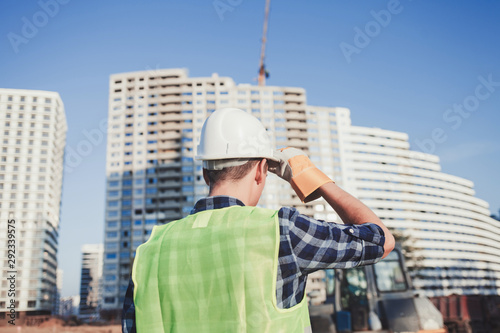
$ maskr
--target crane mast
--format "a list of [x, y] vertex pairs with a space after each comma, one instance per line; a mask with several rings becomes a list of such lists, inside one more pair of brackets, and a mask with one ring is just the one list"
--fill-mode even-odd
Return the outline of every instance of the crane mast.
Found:
[[263, 28], [263, 34], [261, 46], [260, 62], [259, 67], [258, 85], [261, 86], [265, 86], [265, 82], [267, 74], [265, 68], [264, 61], [265, 55], [265, 51], [267, 39], [267, 33], [269, 16], [270, 0], [266, 0], [265, 14]]

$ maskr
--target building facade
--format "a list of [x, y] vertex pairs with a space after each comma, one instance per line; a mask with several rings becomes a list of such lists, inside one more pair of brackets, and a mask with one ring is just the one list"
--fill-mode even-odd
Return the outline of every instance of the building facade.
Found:
[[[259, 117], [269, 131], [276, 128], [276, 135], [271, 136], [277, 146], [292, 145], [308, 150], [305, 96], [305, 91], [300, 88], [274, 87], [256, 87], [249, 85], [236, 85], [231, 78], [218, 76], [189, 78], [185, 69], [167, 69], [162, 70], [127, 73], [112, 75], [110, 79], [107, 160], [107, 187], [103, 287], [103, 316], [116, 316], [120, 311], [130, 275], [131, 265], [136, 248], [148, 238], [154, 225], [166, 223], [187, 216], [196, 201], [207, 194], [208, 189], [203, 180], [201, 163], [194, 161], [196, 147], [205, 118], [215, 110], [222, 107], [237, 106]], [[299, 204], [295, 196], [280, 180], [271, 178], [260, 203], [268, 207], [277, 207], [283, 202]], [[280, 196], [276, 197], [276, 190], [287, 188]], [[310, 211], [313, 205], [298, 205]]]
[[[303, 88], [237, 84], [230, 78], [214, 74], [210, 77], [189, 77], [184, 68], [114, 74], [110, 79], [107, 161], [107, 187], [103, 287], [103, 310], [119, 314], [128, 282], [135, 249], [148, 238], [154, 225], [167, 223], [187, 215], [197, 200], [207, 194], [200, 162], [193, 160], [204, 120], [215, 110], [224, 107], [238, 107], [261, 119], [276, 148], [291, 146], [303, 149], [325, 173], [372, 208], [389, 227], [409, 231], [414, 238], [414, 244], [425, 259], [414, 284], [430, 295], [460, 291], [464, 293], [499, 293], [500, 267], [491, 253], [498, 251], [499, 227], [489, 216], [487, 203], [474, 197], [472, 182], [440, 172], [438, 157], [410, 151], [407, 134], [378, 129], [352, 126], [349, 109], [307, 106], [306, 93]], [[341, 222], [333, 210], [321, 199], [306, 204], [302, 204], [288, 184], [270, 174], [259, 204], [264, 207], [295, 206], [302, 213], [333, 222]], [[466, 285], [455, 289], [456, 283], [465, 284], [457, 278], [465, 272], [471, 276]], [[314, 285], [319, 286], [322, 278], [319, 272]], [[467, 238], [471, 249], [462, 252]], [[248, 144], [259, 144], [257, 135]], [[433, 269], [438, 264], [442, 270]]]
[[[0, 244], [2, 244], [2, 262], [9, 265], [11, 273], [3, 273], [15, 276], [15, 297], [8, 291], [12, 288], [7, 282], [5, 274], [0, 287], [0, 316], [5, 317], [6, 306], [14, 299], [16, 310], [20, 316], [28, 314], [47, 314], [52, 312], [57, 295], [56, 277], [58, 240], [63, 172], [63, 160], [67, 128], [63, 103], [58, 93], [45, 91], [5, 89], [0, 89], [0, 137], [2, 141], [0, 159], [0, 224], [3, 231], [0, 235]], [[9, 229], [15, 230], [14, 237], [6, 237]], [[8, 245], [15, 245], [15, 254], [8, 251]]]
[[99, 319], [99, 306], [101, 290], [100, 285], [102, 275], [103, 261], [103, 244], [86, 244], [82, 246], [82, 262], [80, 288], [79, 311], [79, 317], [85, 320], [95, 320]]

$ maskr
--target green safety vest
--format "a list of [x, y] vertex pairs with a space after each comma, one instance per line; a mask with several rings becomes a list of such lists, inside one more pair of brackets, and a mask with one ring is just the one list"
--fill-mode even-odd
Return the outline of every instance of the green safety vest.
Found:
[[203, 211], [161, 226], [155, 226], [149, 240], [137, 249], [132, 273], [137, 332], [142, 333], [169, 332], [197, 333], [208, 332], [222, 333], [226, 332], [287, 333], [311, 331], [306, 297], [297, 305], [289, 309], [278, 309], [276, 303], [276, 288], [279, 242], [279, 224], [277, 211], [253, 207], [232, 206], [227, 208]]

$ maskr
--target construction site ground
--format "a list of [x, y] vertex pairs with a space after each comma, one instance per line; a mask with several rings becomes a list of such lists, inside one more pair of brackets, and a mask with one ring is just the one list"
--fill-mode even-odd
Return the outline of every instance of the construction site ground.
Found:
[[66, 326], [63, 321], [58, 319], [53, 318], [49, 320], [44, 322], [37, 326], [33, 326], [11, 325], [0, 327], [0, 333], [121, 333], [121, 326], [119, 325], [96, 326], [92, 325]]

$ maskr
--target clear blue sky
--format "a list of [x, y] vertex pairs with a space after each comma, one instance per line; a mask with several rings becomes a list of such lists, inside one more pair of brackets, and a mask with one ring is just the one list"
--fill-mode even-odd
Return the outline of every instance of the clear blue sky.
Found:
[[[350, 107], [354, 125], [384, 128], [409, 133], [412, 149], [421, 150], [416, 142], [428, 142], [424, 147], [440, 157], [444, 172], [474, 181], [477, 196], [489, 202], [492, 212], [497, 213], [500, 206], [500, 84], [479, 87], [480, 100], [474, 97], [481, 77], [500, 83], [500, 4], [496, 1], [461, 1], [401, 0], [397, 6], [395, 1], [298, 1], [272, 0], [266, 64], [270, 74], [269, 85], [305, 87], [309, 104]], [[107, 117], [108, 75], [121, 72], [180, 67], [188, 68], [191, 76], [208, 76], [214, 72], [234, 78], [237, 83], [254, 83], [258, 67], [265, 0], [133, 1], [91, 1], [65, 0], [58, 8], [45, 6], [51, 15], [44, 15], [38, 1], [5, 0], [0, 2], [0, 87], [57, 91], [64, 101], [69, 128], [67, 146], [74, 149], [84, 137], [83, 131], [97, 128], [101, 120]], [[63, 296], [79, 294], [80, 248], [83, 243], [95, 243], [103, 241], [105, 177], [105, 143], [103, 139], [73, 172], [65, 174], [59, 252], [60, 267], [64, 270]], [[428, 143], [435, 128], [441, 128], [446, 138], [432, 146]], [[471, 110], [461, 115], [446, 112], [455, 105], [466, 102]], [[378, 12], [392, 9], [391, 18], [380, 14], [383, 25], [377, 25], [371, 11]], [[357, 49], [348, 62], [340, 46], [348, 44]], [[356, 28], [368, 32], [369, 41], [356, 35]], [[27, 28], [32, 23], [38, 23], [37, 31]], [[42, 4], [54, 1], [40, 0]]]

